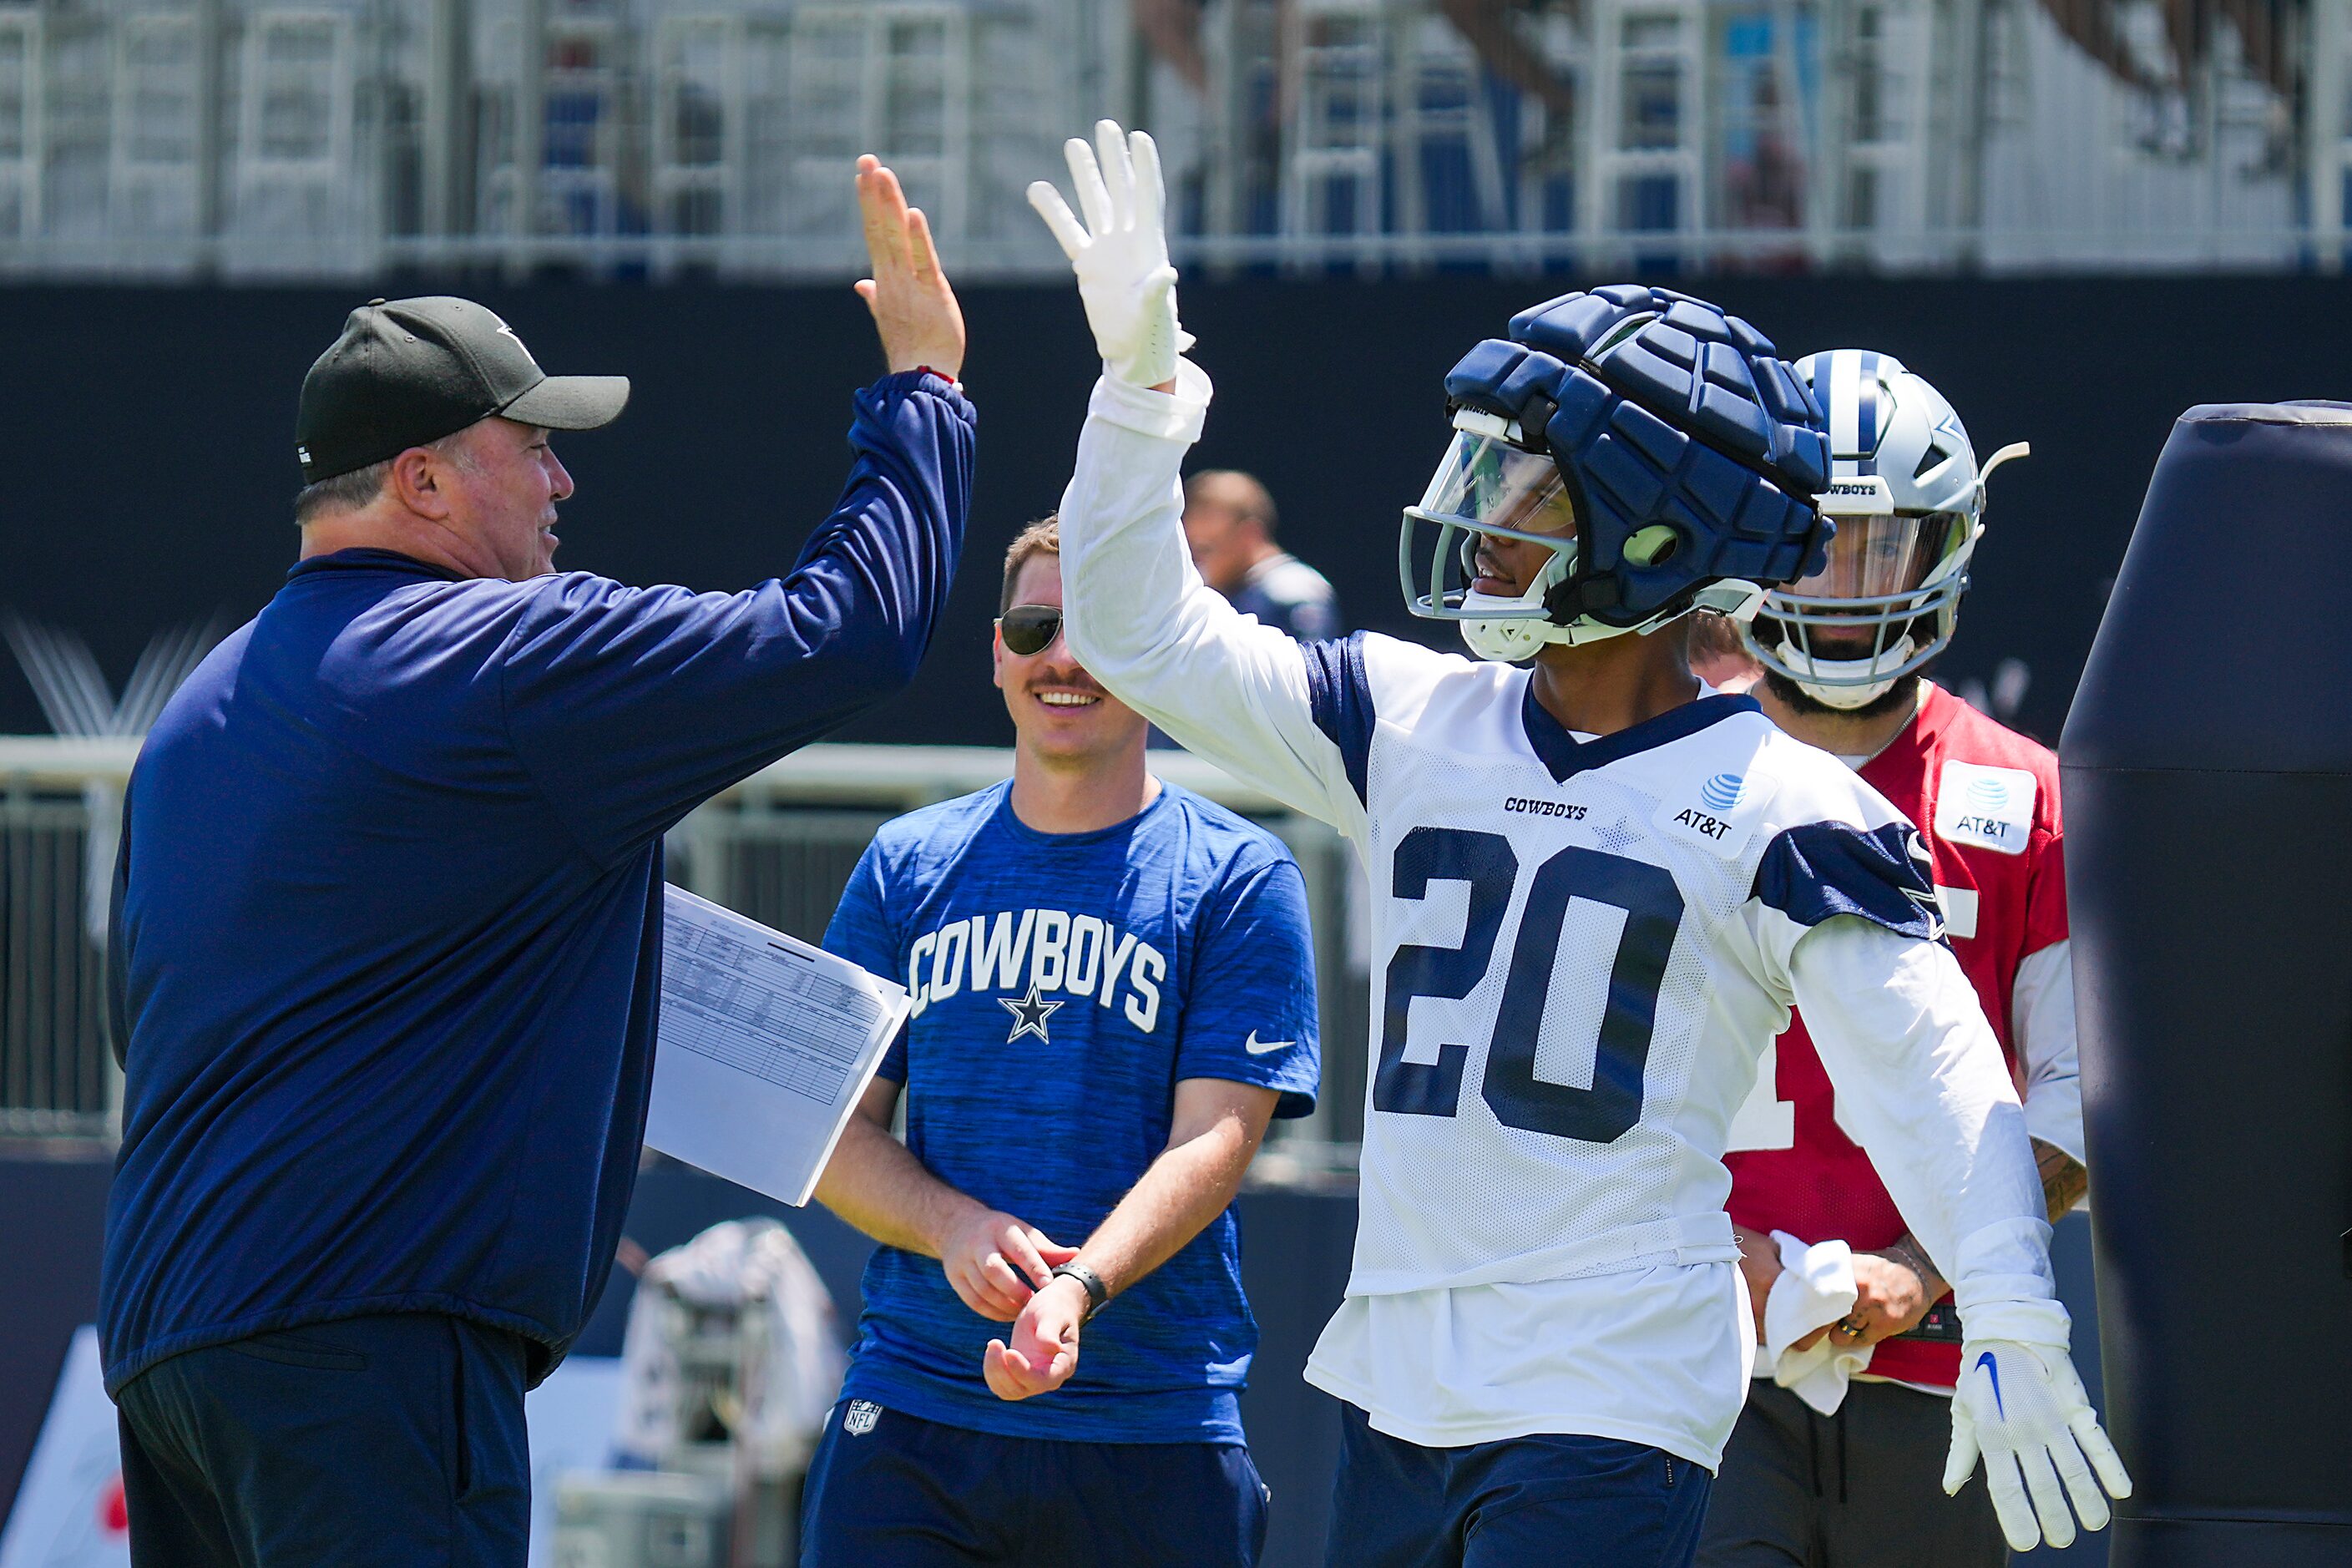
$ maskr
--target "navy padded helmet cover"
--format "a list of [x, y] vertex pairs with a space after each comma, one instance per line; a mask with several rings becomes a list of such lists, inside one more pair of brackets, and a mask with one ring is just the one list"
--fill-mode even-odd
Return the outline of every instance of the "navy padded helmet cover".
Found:
[[[1549, 410], [1541, 435], [1570, 489], [1580, 528], [1578, 572], [1550, 597], [1555, 620], [1588, 616], [1610, 625], [1637, 626], [1712, 581], [1736, 577], [1775, 587], [1821, 569], [1833, 527], [1812, 505], [1829, 477], [1825, 419], [1812, 395], [1759, 331], [1716, 306], [1668, 289], [1628, 283], [1563, 295], [1514, 316], [1507, 337], [1476, 344], [1445, 378], [1449, 401], [1514, 420]], [[1675, 530], [1677, 548], [1645, 567], [1627, 560], [1624, 548], [1637, 532], [1660, 522]]]

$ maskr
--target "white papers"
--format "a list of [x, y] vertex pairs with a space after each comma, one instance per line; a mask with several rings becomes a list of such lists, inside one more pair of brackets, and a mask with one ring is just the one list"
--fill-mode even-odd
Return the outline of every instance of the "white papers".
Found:
[[674, 887], [667, 889], [663, 976], [655, 1073], [645, 1142], [658, 1151], [795, 1206], [805, 1205], [836, 1141], [911, 1005], [904, 988], [831, 954]]

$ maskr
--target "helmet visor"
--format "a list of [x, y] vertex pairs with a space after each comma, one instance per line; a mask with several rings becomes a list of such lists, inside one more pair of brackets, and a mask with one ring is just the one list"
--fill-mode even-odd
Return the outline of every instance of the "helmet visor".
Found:
[[1559, 467], [1549, 456], [1524, 451], [1504, 439], [1478, 432], [1457, 430], [1423, 498], [1421, 510], [1435, 518], [1443, 518], [1482, 531], [1534, 533], [1554, 538], [1573, 534], [1574, 517]]
[[1964, 536], [1967, 520], [1956, 510], [1916, 514], [1883, 513], [1840, 516], [1823, 569], [1788, 585], [1785, 592], [1790, 599], [1812, 602], [1814, 607], [1829, 608], [1829, 602], [1859, 602], [1874, 608], [1887, 607], [1919, 592]]

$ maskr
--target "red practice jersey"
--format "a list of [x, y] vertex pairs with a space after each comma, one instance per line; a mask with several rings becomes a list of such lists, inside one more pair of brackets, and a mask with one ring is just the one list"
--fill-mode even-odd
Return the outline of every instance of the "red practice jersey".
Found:
[[[1914, 724], [1860, 770], [1862, 777], [1919, 826], [1929, 848], [1951, 943], [2020, 1081], [2011, 1002], [2021, 963], [2068, 937], [2057, 759], [2047, 748], [2010, 730], [1933, 684]], [[1789, 1232], [1809, 1244], [1841, 1238], [1859, 1251], [1880, 1250], [1908, 1229], [1869, 1159], [1839, 1124], [1832, 1085], [1801, 1017], [1794, 1018], [1759, 1065], [1759, 1088], [1733, 1127], [1729, 1215], [1741, 1226]], [[1960, 1347], [1955, 1342], [1898, 1338], [1876, 1345], [1868, 1373], [1905, 1382], [1950, 1386], [1957, 1379]]]

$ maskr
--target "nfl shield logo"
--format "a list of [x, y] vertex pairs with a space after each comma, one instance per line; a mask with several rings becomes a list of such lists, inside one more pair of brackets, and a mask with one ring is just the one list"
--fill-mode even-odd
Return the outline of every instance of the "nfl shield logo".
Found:
[[845, 1419], [845, 1429], [849, 1436], [864, 1436], [874, 1429], [883, 1410], [878, 1404], [865, 1400], [854, 1400], [848, 1406]]

